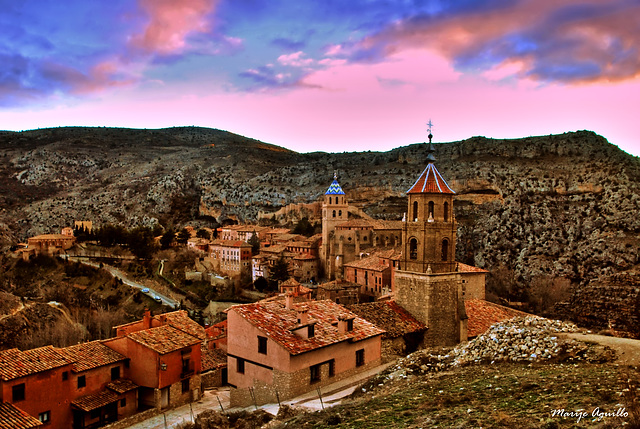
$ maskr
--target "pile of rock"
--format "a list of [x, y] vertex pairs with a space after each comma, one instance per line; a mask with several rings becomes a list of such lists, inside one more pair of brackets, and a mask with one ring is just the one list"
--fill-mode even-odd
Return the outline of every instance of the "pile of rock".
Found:
[[603, 359], [602, 354], [590, 353], [589, 344], [571, 339], [560, 338], [558, 334], [579, 331], [573, 323], [547, 319], [535, 316], [527, 316], [512, 319], [492, 325], [487, 332], [464, 344], [459, 345], [443, 354], [425, 350], [418, 351], [400, 360], [386, 372], [386, 379], [406, 378], [411, 375], [415, 375], [452, 369], [454, 367], [477, 363], [516, 362], [537, 362], [556, 358], [565, 361], [599, 361]]

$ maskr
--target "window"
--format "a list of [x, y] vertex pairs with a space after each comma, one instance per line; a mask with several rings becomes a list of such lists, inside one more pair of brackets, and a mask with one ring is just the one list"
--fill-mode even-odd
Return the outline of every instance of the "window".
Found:
[[12, 386], [12, 398], [13, 402], [25, 400], [25, 385], [26, 384], [22, 383], [17, 385]]
[[62, 380], [64, 381], [68, 380], [68, 371], [64, 371], [63, 373], [62, 371]]
[[336, 210], [333, 210], [333, 217], [336, 217]]
[[322, 365], [318, 364], [310, 367], [310, 382], [312, 383], [319, 382], [321, 378], [321, 366]]
[[120, 400], [120, 407], [125, 407], [126, 405], [126, 398], [124, 398]]
[[418, 218], [418, 203], [416, 200], [413, 204], [413, 217], [412, 217], [414, 222], [416, 222]]
[[444, 239], [442, 242], [442, 253], [441, 257], [442, 261], [447, 261], [449, 250], [449, 243], [447, 239]]
[[267, 338], [262, 336], [258, 336], [258, 353], [263, 354], [267, 354]]
[[308, 338], [311, 338], [315, 336], [315, 326], [316, 325], [312, 324], [308, 326]]
[[244, 374], [245, 370], [245, 363], [244, 359], [241, 358], [237, 358], [237, 366], [236, 371], [239, 373]]
[[111, 368], [111, 381], [116, 380], [120, 378], [120, 367], [119, 366]]
[[348, 331], [352, 331], [353, 329], [353, 319], [349, 319], [346, 321], [347, 325], [346, 330]]
[[365, 362], [364, 352], [364, 349], [361, 349], [356, 351], [356, 367], [363, 366]]
[[90, 418], [92, 419], [96, 419], [100, 417], [101, 417], [101, 409], [99, 408], [95, 409], [90, 411]]
[[50, 422], [50, 411], [47, 411], [40, 413], [38, 417], [39, 419], [42, 423], [46, 423]]
[[78, 376], [77, 381], [77, 386], [78, 388], [82, 388], [86, 386], [86, 376], [84, 375], [80, 376]]
[[335, 360], [333, 359], [329, 361], [329, 377], [331, 377], [335, 376]]
[[428, 217], [432, 219], [434, 218], [434, 203], [435, 202], [431, 201], [428, 204]]
[[446, 222], [448, 221], [449, 213], [449, 206], [448, 202], [445, 202], [444, 205], [444, 221]]
[[417, 244], [417, 239], [413, 238], [412, 238], [409, 243], [410, 250], [409, 248], [410, 259], [415, 260], [417, 259], [417, 248], [418, 242]]
[[333, 203], [332, 202], [332, 197], [329, 197], [329, 204]]
[[182, 380], [182, 392], [183, 394], [189, 392], [190, 383], [190, 379], [184, 379], [186, 380]]

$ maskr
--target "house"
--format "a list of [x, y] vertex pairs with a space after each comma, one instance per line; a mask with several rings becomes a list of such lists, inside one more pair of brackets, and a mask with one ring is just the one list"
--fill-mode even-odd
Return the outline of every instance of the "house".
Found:
[[324, 283], [318, 285], [316, 291], [316, 300], [323, 300], [328, 299], [342, 305], [355, 304], [360, 302], [360, 290], [361, 286], [355, 283], [350, 282], [340, 279], [339, 279]]
[[138, 386], [129, 379], [129, 359], [125, 356], [108, 347], [101, 341], [94, 341], [68, 347], [63, 349], [71, 359], [75, 359], [71, 372], [70, 398], [73, 417], [73, 427], [78, 429], [99, 426], [116, 421], [134, 414], [138, 411], [137, 391]]
[[361, 301], [373, 301], [378, 297], [385, 295], [391, 292], [391, 282], [392, 272], [391, 267], [385, 264], [376, 256], [368, 256], [343, 265], [344, 269], [344, 279], [349, 282], [355, 283], [361, 285], [360, 291]]
[[251, 275], [252, 246], [246, 242], [241, 240], [223, 240], [219, 239], [213, 241], [209, 246], [209, 253], [210, 261], [216, 271], [232, 277], [238, 277], [244, 274]]
[[[76, 381], [72, 374], [73, 365], [76, 360], [63, 350], [57, 349], [52, 346], [47, 346], [39, 348], [23, 351], [12, 349], [0, 351], [0, 403], [7, 403], [12, 406], [2, 405], [12, 419], [20, 417], [13, 408], [17, 409], [30, 415], [52, 428], [68, 428], [72, 418], [70, 403], [72, 399], [71, 392], [73, 386]], [[20, 424], [28, 425], [32, 419], [20, 419]]]
[[138, 394], [139, 402], [142, 407], [151, 407], [162, 409], [199, 399], [201, 384], [200, 376], [201, 370], [201, 339], [169, 324], [137, 331], [108, 340], [103, 341], [107, 346], [130, 358], [130, 379], [138, 386]]
[[314, 389], [334, 382], [379, 364], [381, 355], [381, 336], [384, 331], [332, 301], [294, 302], [293, 295], [287, 295], [284, 299], [264, 300], [253, 304], [237, 305], [228, 309], [228, 377], [231, 388], [231, 406], [269, 403], [289, 399]]
[[0, 402], [0, 429], [27, 429], [39, 427], [43, 425], [41, 421], [16, 407], [10, 403], [6, 402]]

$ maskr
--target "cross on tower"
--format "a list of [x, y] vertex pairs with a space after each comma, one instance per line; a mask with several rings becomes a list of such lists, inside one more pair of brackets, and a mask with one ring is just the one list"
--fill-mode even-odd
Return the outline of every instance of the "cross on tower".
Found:
[[428, 124], [427, 122], [428, 128], [428, 134], [429, 142], [431, 145], [432, 136], [433, 138], [431, 131], [433, 125], [431, 120], [430, 118]]

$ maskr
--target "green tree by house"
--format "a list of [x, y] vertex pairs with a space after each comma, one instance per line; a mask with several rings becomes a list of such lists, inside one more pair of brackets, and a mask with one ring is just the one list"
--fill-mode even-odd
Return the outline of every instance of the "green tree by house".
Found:
[[255, 230], [254, 230], [252, 234], [250, 239], [248, 241], [248, 245], [249, 243], [252, 247], [252, 255], [255, 255], [259, 253], [260, 249], [260, 240]]
[[169, 249], [175, 240], [176, 236], [175, 232], [173, 228], [169, 228], [162, 236], [160, 240], [161, 248], [163, 249]]
[[279, 258], [269, 270], [269, 279], [270, 287], [277, 289], [280, 282], [284, 282], [290, 278], [289, 271], [289, 265], [282, 254]]

